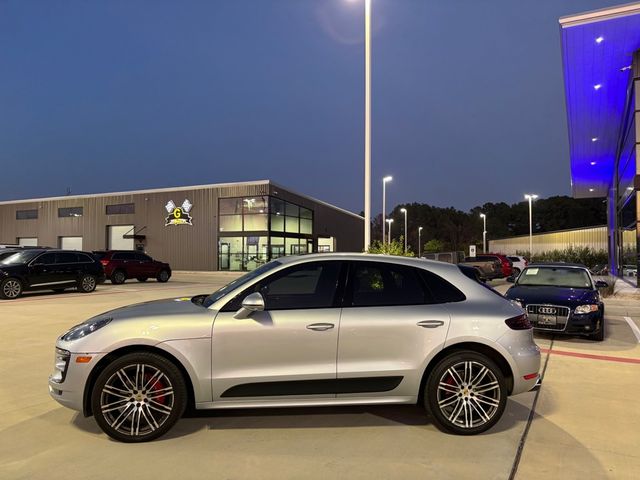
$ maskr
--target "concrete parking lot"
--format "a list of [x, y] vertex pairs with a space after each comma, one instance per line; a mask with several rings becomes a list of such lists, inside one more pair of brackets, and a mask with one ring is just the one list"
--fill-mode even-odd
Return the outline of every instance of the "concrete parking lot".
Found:
[[134, 445], [114, 442], [101, 432], [93, 420], [57, 405], [48, 395], [47, 378], [52, 368], [54, 342], [58, 334], [92, 315], [127, 304], [161, 298], [211, 292], [237, 275], [225, 273], [176, 273], [168, 284], [128, 282], [123, 285], [102, 284], [93, 294], [29, 294], [18, 300], [0, 302], [0, 322], [4, 329], [0, 341], [0, 479], [68, 478], [193, 478], [256, 479], [341, 478], [356, 479], [467, 478], [496, 479], [562, 478], [566, 479], [637, 478], [640, 467], [640, 414], [637, 407], [640, 396], [640, 345], [631, 325], [640, 326], [640, 301], [633, 299], [608, 299], [606, 306], [608, 330], [605, 342], [537, 335], [537, 342], [543, 350], [544, 379], [540, 390], [510, 398], [504, 417], [496, 427], [485, 434], [473, 437], [458, 437], [440, 433], [418, 407], [393, 406], [201, 412], [181, 420], [170, 433], [156, 442]]

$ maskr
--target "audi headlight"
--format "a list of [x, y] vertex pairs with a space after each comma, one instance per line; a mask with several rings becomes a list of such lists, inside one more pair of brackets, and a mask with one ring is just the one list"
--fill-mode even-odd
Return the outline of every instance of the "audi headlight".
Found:
[[102, 319], [91, 320], [75, 326], [73, 327], [61, 337], [61, 340], [66, 341], [71, 341], [79, 339], [84, 337], [92, 333], [105, 326], [112, 321], [112, 318], [100, 318]]
[[519, 307], [524, 309], [525, 308], [524, 303], [522, 300], [518, 299], [513, 299], [512, 302], [513, 303]]
[[588, 305], [581, 305], [577, 307], [576, 306], [575, 313], [578, 314], [587, 314], [589, 313], [598, 311], [598, 305], [592, 305], [586, 304]]

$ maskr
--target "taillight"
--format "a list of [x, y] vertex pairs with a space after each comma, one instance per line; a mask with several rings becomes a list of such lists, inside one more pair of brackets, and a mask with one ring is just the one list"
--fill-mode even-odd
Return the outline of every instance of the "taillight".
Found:
[[109, 262], [109, 261], [105, 259], [101, 259], [103, 260], [100, 260], [100, 262], [103, 266], [107, 266]]
[[522, 314], [522, 315], [510, 318], [505, 321], [506, 325], [510, 328], [514, 330], [527, 330], [533, 328], [528, 318], [527, 314]]

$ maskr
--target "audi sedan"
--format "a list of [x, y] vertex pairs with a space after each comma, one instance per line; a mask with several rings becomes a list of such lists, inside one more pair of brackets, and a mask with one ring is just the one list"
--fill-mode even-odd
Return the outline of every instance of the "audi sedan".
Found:
[[508, 396], [531, 390], [538, 378], [541, 354], [533, 339], [531, 326], [524, 310], [475, 280], [464, 267], [419, 259], [361, 254], [319, 254], [279, 258], [231, 282], [213, 294], [153, 301], [106, 312], [70, 329], [56, 341], [54, 373], [49, 378], [50, 395], [61, 404], [95, 417], [97, 424], [112, 438], [126, 442], [148, 441], [164, 434], [178, 421], [187, 406], [202, 409], [381, 404], [423, 404], [436, 426], [446, 432], [465, 435], [477, 434], [493, 427], [503, 414]]

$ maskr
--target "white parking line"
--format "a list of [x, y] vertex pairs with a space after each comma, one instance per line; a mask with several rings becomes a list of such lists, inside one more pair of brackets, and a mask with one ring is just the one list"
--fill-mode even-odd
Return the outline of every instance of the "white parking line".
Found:
[[636, 338], [639, 344], [640, 342], [640, 329], [630, 317], [624, 317], [625, 321], [628, 323]]

